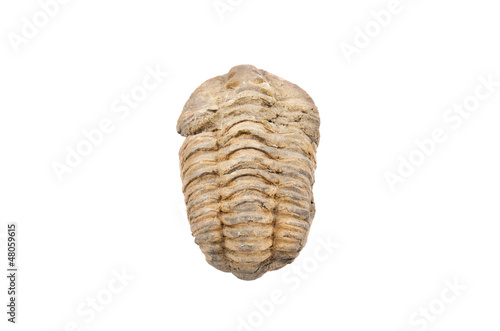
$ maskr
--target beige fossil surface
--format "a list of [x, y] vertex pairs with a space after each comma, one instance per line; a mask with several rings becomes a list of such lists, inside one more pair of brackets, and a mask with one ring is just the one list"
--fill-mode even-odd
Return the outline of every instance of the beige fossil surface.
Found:
[[250, 65], [234, 66], [227, 74], [209, 79], [196, 89], [186, 103], [177, 124], [177, 130], [185, 139], [179, 153], [182, 185], [191, 230], [208, 263], [219, 270], [231, 273], [242, 280], [255, 280], [268, 271], [276, 270], [292, 262], [305, 245], [315, 212], [313, 189], [320, 121], [317, 108], [309, 95], [299, 87], [279, 77]]

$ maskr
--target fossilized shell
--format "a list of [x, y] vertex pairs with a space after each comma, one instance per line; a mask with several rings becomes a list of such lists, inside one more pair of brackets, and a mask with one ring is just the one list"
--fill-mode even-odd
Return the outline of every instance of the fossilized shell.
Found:
[[308, 94], [296, 85], [249, 64], [233, 67], [228, 74], [210, 79], [197, 88], [185, 105], [177, 125], [178, 132], [186, 138], [180, 150], [180, 164], [184, 195], [192, 233], [210, 265], [224, 272], [230, 272], [240, 279], [253, 280], [267, 272], [281, 268], [295, 259], [305, 244], [315, 212], [315, 208], [312, 190], [316, 165], [316, 151], [319, 140], [319, 127], [320, 121], [317, 108]]

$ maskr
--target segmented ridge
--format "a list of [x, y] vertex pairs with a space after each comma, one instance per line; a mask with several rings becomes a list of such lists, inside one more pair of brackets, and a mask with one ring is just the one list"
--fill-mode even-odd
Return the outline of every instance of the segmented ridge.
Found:
[[218, 269], [231, 272], [241, 279], [256, 279], [267, 271], [277, 269], [290, 262], [297, 256], [307, 240], [313, 210], [312, 199], [315, 161], [308, 156], [314, 154], [314, 147], [301, 132], [281, 134], [276, 127], [275, 132], [271, 132], [262, 124], [248, 121], [238, 123], [225, 132], [206, 133], [203, 140], [196, 136], [187, 138], [181, 150], [181, 168], [191, 229], [197, 243], [205, 254], [208, 262]]
[[[312, 190], [316, 165], [315, 155], [319, 136], [319, 118], [317, 110], [309, 96], [296, 86], [251, 66], [234, 67], [228, 75], [220, 76], [208, 81], [198, 88], [187, 103], [178, 123], [178, 131], [187, 137], [180, 150], [180, 164], [183, 187], [192, 234], [206, 257], [208, 263], [220, 270], [232, 273], [240, 279], [250, 280], [258, 278], [267, 271], [276, 270], [293, 261], [305, 245], [315, 210]], [[215, 95], [208, 93], [213, 89], [223, 91]], [[273, 81], [271, 85], [267, 84], [270, 77]]]

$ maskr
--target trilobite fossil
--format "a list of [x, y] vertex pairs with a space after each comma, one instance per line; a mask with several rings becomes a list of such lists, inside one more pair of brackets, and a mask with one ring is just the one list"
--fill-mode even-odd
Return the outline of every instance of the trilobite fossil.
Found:
[[266, 272], [281, 268], [295, 259], [305, 244], [315, 212], [315, 207], [312, 190], [316, 165], [316, 151], [319, 141], [319, 129], [320, 121], [317, 108], [309, 95], [296, 85], [274, 75], [250, 65], [241, 65], [232, 68], [227, 74], [210, 79], [197, 88], [186, 103], [177, 124], [177, 131], [186, 138], [179, 152], [182, 183], [192, 233], [210, 265], [224, 272], [230, 272], [240, 279], [249, 280], [257, 279]]

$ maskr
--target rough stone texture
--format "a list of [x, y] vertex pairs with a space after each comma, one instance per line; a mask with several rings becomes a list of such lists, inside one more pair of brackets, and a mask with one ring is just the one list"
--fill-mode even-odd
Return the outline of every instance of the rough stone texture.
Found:
[[177, 131], [186, 138], [180, 150], [180, 166], [186, 205], [193, 236], [205, 255], [208, 263], [220, 270], [233, 273], [237, 278], [254, 281], [266, 272], [278, 269], [293, 261], [305, 245], [315, 210], [312, 190], [316, 165], [315, 155], [319, 139], [319, 115], [314, 102], [305, 91], [290, 82], [250, 65], [241, 65], [231, 69], [228, 74], [212, 78], [201, 85], [188, 100], [178, 121]]

